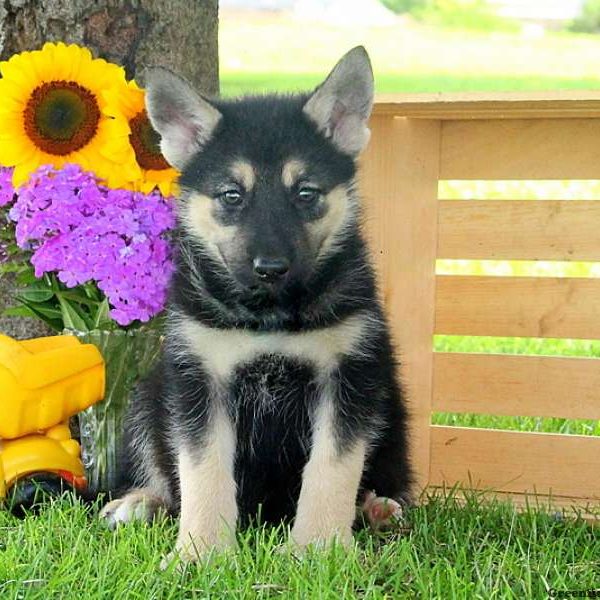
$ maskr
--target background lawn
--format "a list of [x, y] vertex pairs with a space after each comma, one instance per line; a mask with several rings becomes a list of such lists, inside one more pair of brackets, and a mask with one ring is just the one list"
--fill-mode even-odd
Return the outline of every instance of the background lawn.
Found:
[[[516, 514], [509, 505], [497, 503], [483, 505], [474, 495], [463, 509], [450, 497], [410, 510], [399, 532], [384, 537], [361, 532], [355, 549], [347, 553], [335, 549], [298, 559], [276, 548], [285, 540], [281, 531], [256, 528], [240, 536], [240, 551], [215, 557], [209, 564], [180, 573], [158, 573], [159, 558], [175, 544], [176, 528], [170, 521], [150, 527], [132, 525], [111, 533], [98, 524], [94, 513], [69, 500], [51, 505], [39, 515], [20, 521], [0, 510], [0, 598], [107, 598], [241, 598], [342, 599], [451, 598], [478, 599], [505, 598], [547, 598], [549, 589], [582, 590], [600, 587], [600, 531], [581, 520], [567, 520], [541, 512]], [[402, 19], [396, 26], [370, 29], [291, 21], [283, 15], [222, 12], [220, 26], [221, 80], [222, 94], [306, 89], [317, 84], [341, 55], [355, 44], [365, 44], [373, 57], [378, 92], [420, 92], [486, 90], [600, 89], [600, 38], [562, 34], [479, 33], [428, 28]], [[491, 197], [498, 198], [600, 198], [600, 184], [587, 182], [497, 183], [447, 182], [440, 193], [447, 198]], [[434, 342], [437, 350], [600, 356], [600, 343], [583, 340], [531, 340], [438, 336]], [[439, 261], [439, 273], [599, 276], [599, 265], [587, 263], [524, 263], [501, 261]], [[433, 421], [439, 423], [600, 435], [598, 422], [438, 414]]]
[[249, 92], [305, 90], [319, 83], [339, 58], [354, 45], [363, 44], [370, 53], [376, 77], [376, 90], [381, 93], [486, 90], [503, 90], [600, 89], [600, 36], [562, 33], [547, 33], [541, 36], [534, 33], [481, 32], [435, 28], [402, 19], [392, 26], [380, 27], [337, 26], [330, 23], [292, 20], [287, 14], [234, 12], [222, 12], [220, 23], [220, 61], [222, 94], [232, 95]]

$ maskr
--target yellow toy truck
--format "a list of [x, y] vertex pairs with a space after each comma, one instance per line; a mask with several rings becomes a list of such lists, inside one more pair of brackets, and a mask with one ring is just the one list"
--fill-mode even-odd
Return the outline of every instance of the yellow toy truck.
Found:
[[86, 483], [78, 442], [71, 437], [68, 421], [70, 417], [103, 398], [105, 385], [104, 361], [98, 349], [90, 344], [82, 344], [75, 336], [58, 336], [19, 341], [0, 334], [0, 501], [10, 497], [12, 507], [21, 508], [31, 506], [38, 490], [51, 493], [70, 488], [84, 490]]

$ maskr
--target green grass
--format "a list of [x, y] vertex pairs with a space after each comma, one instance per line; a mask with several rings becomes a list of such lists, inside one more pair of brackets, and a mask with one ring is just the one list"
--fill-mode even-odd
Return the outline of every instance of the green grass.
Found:
[[598, 69], [599, 37], [592, 35], [577, 35], [551, 32], [540, 36], [520, 32], [481, 32], [435, 28], [405, 20], [389, 26], [379, 27], [343, 26], [330, 23], [297, 21], [285, 14], [233, 13], [224, 10], [220, 18], [219, 49], [222, 92], [227, 95], [251, 92], [308, 89], [320, 82], [342, 54], [355, 45], [362, 44], [367, 48], [372, 60], [378, 92], [501, 91], [573, 89], [600, 89], [600, 73]]
[[451, 497], [434, 499], [427, 505], [409, 510], [402, 527], [392, 534], [358, 533], [356, 546], [347, 552], [338, 547], [310, 553], [299, 560], [287, 550], [278, 551], [286, 538], [280, 529], [256, 528], [240, 534], [238, 551], [213, 556], [207, 563], [189, 568], [183, 574], [174, 570], [159, 572], [160, 558], [173, 547], [177, 531], [172, 521], [146, 526], [133, 523], [110, 533], [95, 519], [95, 513], [68, 499], [50, 505], [38, 516], [19, 521], [5, 512], [0, 512], [0, 597], [7, 599], [134, 599], [209, 598], [242, 599], [266, 598], [342, 600], [351, 599], [441, 598], [445, 599], [546, 598], [548, 588], [563, 590], [593, 589], [600, 585], [600, 535], [582, 520], [564, 520], [543, 512], [516, 514], [508, 505], [498, 502], [482, 508], [479, 499], [473, 495], [462, 508]]
[[[533, 91], [583, 89], [600, 89], [600, 77], [591, 77], [576, 79], [564, 77], [540, 76], [520, 76], [498, 75], [490, 76], [427, 72], [419, 73], [392, 73], [386, 72], [376, 75], [376, 92], [381, 93], [413, 93], [479, 91]], [[324, 73], [289, 73], [237, 72], [227, 71], [221, 75], [221, 93], [226, 96], [234, 96], [249, 93], [283, 92], [300, 91], [312, 89], [323, 79]]]

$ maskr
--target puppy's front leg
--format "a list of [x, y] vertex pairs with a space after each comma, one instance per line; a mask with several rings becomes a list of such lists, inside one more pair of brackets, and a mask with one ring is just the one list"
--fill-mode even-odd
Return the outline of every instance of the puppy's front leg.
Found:
[[236, 486], [234, 477], [235, 435], [230, 420], [222, 409], [218, 408], [208, 421], [205, 442], [195, 449], [186, 443], [179, 456], [179, 472], [181, 492], [181, 511], [179, 532], [175, 550], [175, 554], [184, 561], [192, 561], [213, 548], [222, 549], [235, 544], [235, 530], [238, 513], [236, 498]]
[[295, 522], [291, 534], [293, 542], [302, 548], [310, 544], [329, 544], [335, 539], [348, 546], [352, 539], [352, 525], [355, 517], [357, 493], [363, 471], [367, 446], [364, 439], [356, 439], [340, 451], [339, 446], [339, 439], [336, 435], [334, 419], [334, 409], [330, 400], [323, 400], [316, 413], [313, 426], [312, 446], [309, 459], [303, 472], [302, 483]]

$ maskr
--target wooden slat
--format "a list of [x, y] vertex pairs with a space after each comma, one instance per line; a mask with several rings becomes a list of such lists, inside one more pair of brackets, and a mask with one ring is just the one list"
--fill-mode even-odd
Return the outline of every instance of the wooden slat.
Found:
[[600, 280], [589, 278], [554, 278], [450, 276], [437, 276], [435, 332], [439, 334], [493, 336], [538, 337], [600, 339]]
[[440, 179], [491, 180], [516, 179], [600, 179], [600, 119], [545, 119], [529, 120], [511, 119], [513, 120], [443, 121], [440, 172]]
[[487, 201], [449, 200], [440, 202], [439, 212], [438, 257], [450, 259], [560, 260], [567, 260], [600, 261], [600, 202], [588, 201]]
[[374, 115], [381, 115], [435, 119], [464, 119], [563, 118], [600, 117], [600, 92], [594, 91], [567, 90], [546, 92], [492, 92], [401, 94], [377, 94]]
[[433, 334], [436, 238], [437, 234], [437, 197], [439, 158], [440, 126], [438, 122], [395, 119], [388, 116], [371, 119], [372, 138], [363, 162], [361, 182], [366, 205], [368, 235], [382, 281], [381, 287], [386, 310], [389, 316], [394, 340], [398, 343], [402, 354], [402, 376], [406, 384], [411, 416], [410, 429], [411, 457], [416, 476], [415, 486], [417, 492], [426, 485], [429, 471], [429, 442], [432, 387]]
[[600, 419], [600, 359], [453, 353], [434, 353], [433, 411], [539, 417], [554, 417], [576, 419]]
[[454, 427], [432, 426], [431, 440], [432, 444], [431, 457], [430, 486], [451, 485], [456, 483], [473, 488], [487, 488], [508, 492], [548, 494], [587, 498], [600, 502], [600, 438], [589, 436], [576, 436], [556, 434], [532, 433]]

